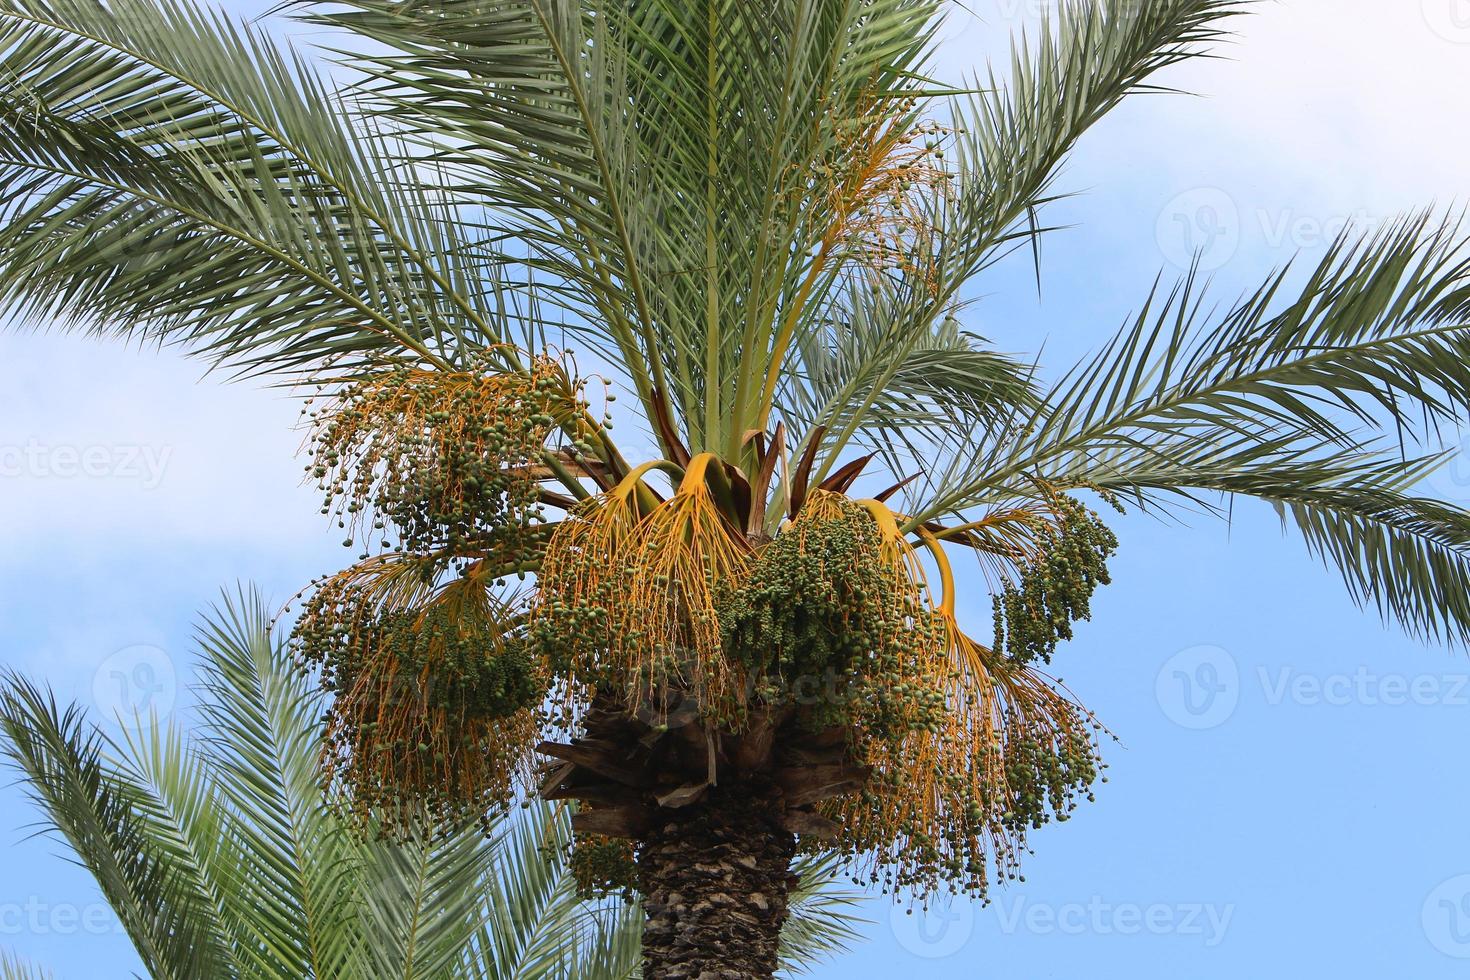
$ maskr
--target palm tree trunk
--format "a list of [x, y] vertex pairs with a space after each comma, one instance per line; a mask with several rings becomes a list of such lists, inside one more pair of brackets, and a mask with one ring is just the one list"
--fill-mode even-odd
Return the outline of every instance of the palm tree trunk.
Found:
[[795, 851], [795, 835], [777, 826], [781, 798], [771, 789], [743, 782], [714, 788], [698, 803], [674, 811], [643, 837], [638, 856], [639, 884], [648, 918], [644, 938], [644, 980], [769, 980], [777, 970], [780, 935], [788, 913], [788, 894], [797, 877], [789, 870]]

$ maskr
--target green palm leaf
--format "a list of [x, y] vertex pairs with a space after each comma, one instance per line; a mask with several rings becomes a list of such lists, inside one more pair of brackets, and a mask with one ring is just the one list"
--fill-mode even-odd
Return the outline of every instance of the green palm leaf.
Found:
[[953, 110], [962, 135], [955, 145], [960, 154], [963, 190], [955, 217], [966, 246], [960, 260], [972, 274], [994, 258], [996, 250], [1035, 234], [1035, 213], [1047, 203], [1057, 172], [1080, 138], [1128, 94], [1166, 91], [1148, 82], [1153, 75], [1185, 59], [1202, 56], [1208, 45], [1226, 38], [1226, 20], [1244, 11], [1251, 0], [1068, 0], [1045, 12], [1033, 38], [1018, 37], [1012, 46], [1012, 64], [1008, 80], [991, 73], [977, 91], [958, 100]]
[[32, 322], [59, 317], [96, 329], [164, 338], [250, 368], [291, 371], [373, 355], [445, 363], [461, 345], [502, 339], [475, 299], [487, 278], [455, 241], [444, 206], [395, 171], [382, 138], [362, 131], [340, 111], [341, 98], [302, 61], [252, 28], [185, 4], [131, 0], [105, 7], [87, 0], [4, 0], [0, 10], [0, 161], [0, 297], [24, 303]]
[[81, 862], [93, 874], [151, 974], [157, 978], [226, 977], [227, 946], [195, 870], [186, 862], [176, 862], [167, 840], [160, 840], [146, 814], [149, 795], [146, 788], [131, 782], [104, 763], [105, 740], [88, 726], [77, 708], [61, 709], [47, 693], [12, 675], [0, 697], [0, 725], [6, 737], [5, 748], [52, 827], [64, 837]]
[[962, 443], [938, 488], [913, 508], [918, 519], [1035, 495], [1035, 478], [1055, 485], [1106, 489], [1150, 506], [1192, 499], [1195, 490], [1256, 497], [1278, 503], [1315, 551], [1342, 569], [1356, 597], [1372, 601], [1417, 633], [1460, 640], [1470, 636], [1464, 592], [1470, 515], [1461, 509], [1416, 499], [1407, 492], [1442, 459], [1437, 450], [1439, 427], [1460, 424], [1470, 403], [1470, 273], [1457, 225], [1420, 216], [1370, 235], [1342, 238], [1307, 275], [1300, 292], [1284, 302], [1288, 269], [1214, 319], [1192, 275], [1160, 299], [1158, 293], [1102, 353], [1058, 383], [1037, 406]]
[[[564, 858], [572, 834], [566, 809], [542, 803], [493, 823], [488, 837], [477, 828], [433, 839], [391, 843], [363, 834], [322, 797], [318, 767], [321, 695], [272, 633], [264, 602], [253, 592], [228, 597], [199, 627], [198, 730], [190, 735], [162, 725], [147, 725], [115, 744], [89, 725], [78, 708], [61, 709], [45, 692], [10, 673], [0, 689], [0, 725], [5, 749], [55, 829], [96, 877], [152, 976], [218, 978], [384, 977], [444, 980], [628, 980], [638, 964], [642, 915], [636, 906], [613, 902], [592, 906], [580, 899]], [[806, 874], [787, 943], [792, 963], [808, 962], [844, 945], [854, 934], [842, 908], [850, 899], [831, 888], [830, 867]]]

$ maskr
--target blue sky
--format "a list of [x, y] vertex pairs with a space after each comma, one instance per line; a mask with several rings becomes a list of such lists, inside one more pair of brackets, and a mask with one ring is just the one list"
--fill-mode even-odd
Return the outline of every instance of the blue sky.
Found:
[[[869, 942], [813, 974], [816, 978], [1044, 978], [1463, 977], [1470, 960], [1470, 837], [1463, 829], [1470, 769], [1470, 656], [1422, 646], [1352, 605], [1337, 579], [1312, 561], [1267, 508], [1244, 505], [1229, 527], [1203, 517], [1176, 525], [1133, 516], [1121, 521], [1114, 580], [1056, 665], [1069, 684], [1117, 734], [1108, 786], [1071, 821], [1036, 834], [1024, 884], [996, 892], [988, 908], [963, 903], [913, 916], [877, 900], [864, 906]], [[1199, 95], [1134, 99], [1087, 137], [1059, 185], [1078, 194], [1052, 211], [1052, 222], [1072, 226], [1045, 241], [1041, 298], [1025, 262], [1010, 263], [979, 284], [966, 322], [1010, 351], [1036, 352], [1053, 368], [1100, 344], [1142, 300], [1153, 278], [1201, 248], [1223, 302], [1296, 252], [1312, 257], [1345, 222], [1371, 226], [1408, 209], [1470, 202], [1470, 137], [1464, 93], [1470, 80], [1470, 2], [1458, 0], [1278, 0], [1242, 22], [1227, 59], [1183, 67], [1166, 80]], [[0, 335], [0, 507], [5, 529], [0, 555], [0, 658], [105, 714], [144, 695], [165, 710], [186, 700], [194, 612], [239, 579], [256, 582], [278, 599], [342, 559], [342, 550], [300, 483], [294, 405], [277, 392], [220, 383], [178, 357], [65, 337]], [[86, 874], [64, 862], [59, 845], [27, 839], [34, 816], [16, 787], [0, 788], [0, 943], [74, 978], [128, 976], [137, 963]], [[976, 0], [949, 30], [940, 69], [951, 76], [982, 63], [1047, 0]], [[1470, 503], [1470, 462], [1450, 467], [1431, 489]], [[977, 589], [971, 614], [983, 627], [989, 598]]]

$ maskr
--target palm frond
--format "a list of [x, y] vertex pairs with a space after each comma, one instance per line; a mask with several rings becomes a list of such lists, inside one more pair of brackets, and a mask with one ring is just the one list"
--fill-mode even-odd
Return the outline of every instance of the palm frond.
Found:
[[242, 592], [226, 599], [198, 628], [197, 637], [203, 656], [199, 674], [201, 740], [226, 810], [226, 842], [237, 873], [230, 881], [246, 931], [244, 950], [261, 955], [260, 971], [275, 975], [332, 976], [349, 967], [356, 954], [356, 879], [361, 861], [356, 843], [329, 809], [321, 791], [319, 725], [321, 702], [298, 671], [289, 670], [289, 655], [268, 628], [268, 615], [260, 595]]
[[[793, 328], [797, 340], [781, 370], [788, 420], [826, 426], [820, 473], [835, 467], [860, 431], [895, 464], [904, 455], [922, 460], [926, 454], [903, 436], [903, 429], [924, 425], [937, 415], [936, 431], [990, 427], [993, 408], [1007, 414], [1029, 403], [1028, 372], [1023, 366], [962, 341], [951, 324], [960, 291], [1010, 246], [1036, 234], [1035, 216], [1067, 154], [1088, 129], [1129, 93], [1158, 91], [1147, 81], [1160, 70], [1204, 52], [1206, 43], [1225, 36], [1220, 23], [1244, 6], [1228, 0], [1180, 0], [1142, 5], [1126, 0], [1077, 0], [1043, 19], [1034, 45], [1024, 36], [1014, 44], [1012, 73], [1008, 85], [991, 76], [986, 84], [952, 102], [955, 131], [934, 141], [956, 151], [952, 185], [941, 184], [901, 246], [910, 257], [881, 277], [854, 288], [838, 276], [822, 284]], [[825, 396], [846, 417], [827, 419], [832, 410], [813, 409]]]
[[[1344, 485], [1315, 487], [1270, 480], [1248, 481], [1239, 490], [1224, 482], [1221, 488], [1262, 498], [1275, 505], [1284, 523], [1292, 522], [1313, 554], [1341, 574], [1352, 597], [1361, 604], [1375, 606], [1382, 615], [1406, 626], [1413, 633], [1428, 640], [1463, 644], [1470, 640], [1470, 513], [1463, 508], [1412, 495], [1392, 486], [1376, 485], [1370, 477]], [[1392, 467], [1399, 484], [1409, 483], [1415, 472], [1404, 478], [1401, 467]]]
[[752, 425], [768, 381], [760, 351], [787, 348], [803, 306], [833, 282], [839, 241], [825, 241], [855, 204], [855, 168], [878, 166], [913, 114], [893, 107], [912, 88], [936, 27], [936, 0], [785, 0], [774, 4], [735, 0], [627, 4], [610, 0], [520, 0], [488, 6], [469, 0], [430, 5], [354, 0], [348, 7], [311, 16], [389, 46], [394, 54], [367, 62], [387, 111], [419, 137], [455, 189], [487, 207], [485, 241], [526, 241], [528, 265], [553, 283], [569, 312], [568, 329], [597, 346], [640, 392], [650, 413], [661, 412], [659, 398], [681, 419], [694, 451], [734, 442]]
[[342, 99], [301, 60], [254, 28], [174, 0], [127, 0], [105, 6], [84, 0], [3, 0], [0, 10], [0, 300], [23, 308], [32, 323], [58, 318], [96, 330], [177, 341], [210, 357], [254, 370], [303, 371], [331, 358], [339, 368], [365, 358], [395, 357], [443, 365], [460, 346], [503, 339], [474, 299], [486, 277], [457, 242], [443, 201], [425, 191], [413, 172], [385, 157], [385, 139], [343, 114]]
[[1005, 81], [992, 70], [983, 83], [977, 79], [974, 93], [954, 100], [961, 190], [954, 217], [964, 247], [960, 261], [972, 272], [992, 260], [997, 250], [1036, 236], [1036, 212], [1050, 201], [1051, 187], [1068, 154], [1087, 131], [1129, 94], [1165, 91], [1148, 81], [1162, 70], [1190, 58], [1206, 56], [1211, 44], [1226, 38], [1225, 21], [1245, 10], [1251, 0], [1066, 0], [1053, 11], [1047, 9], [1033, 39], [1023, 34], [1012, 42], [1010, 78]]
[[836, 885], [843, 868], [841, 861], [831, 856], [801, 857], [792, 868], [800, 880], [790, 895], [790, 916], [782, 934], [782, 969], [793, 975], [806, 973], [827, 957], [846, 950], [861, 938], [860, 928], [867, 923], [853, 912], [860, 898], [858, 894]]
[[922, 461], [933, 453], [933, 438], [988, 429], [1013, 415], [1021, 406], [1036, 406], [1038, 395], [1028, 366], [988, 348], [982, 339], [964, 331], [953, 317], [934, 323], [926, 303], [917, 317], [913, 305], [854, 290], [849, 306], [823, 332], [805, 337], [799, 350], [799, 368], [788, 372], [776, 407], [790, 429], [821, 440], [813, 481], [820, 482], [852, 446], [884, 454], [889, 472], [902, 476], [923, 471]]
[[635, 906], [615, 901], [593, 904], [579, 898], [576, 884], [561, 861], [571, 844], [571, 824], [564, 805], [535, 803], [518, 813], [498, 842], [496, 866], [480, 883], [478, 891], [483, 905], [484, 923], [472, 952], [475, 977], [524, 977], [530, 980], [583, 977], [593, 980], [626, 980], [638, 964], [642, 914]]
[[1215, 491], [1285, 502], [1316, 550], [1343, 561], [1356, 595], [1373, 598], [1413, 630], [1464, 639], [1469, 622], [1454, 596], [1470, 555], [1458, 540], [1470, 514], [1397, 496], [1435, 464], [1440, 427], [1458, 425], [1470, 404], [1470, 267], [1457, 224], [1420, 215], [1372, 234], [1346, 235], [1331, 248], [1290, 299], [1288, 268], [1214, 318], [1196, 276], [1188, 277], [1164, 296], [1156, 292], [1140, 315], [1100, 353], [1059, 382], [1037, 407], [981, 434], [955, 453], [940, 487], [912, 509], [916, 520], [1036, 494], [1036, 479], [1050, 486], [1103, 488], [1150, 507], [1191, 498], [1191, 491]]
[[[484, 924], [485, 914], [480, 892], [485, 881], [496, 873], [497, 848], [488, 844], [476, 827], [437, 840], [371, 841], [361, 884], [365, 911], [356, 928], [368, 951], [368, 974], [408, 978], [436, 978], [462, 976], [465, 964], [474, 961], [473, 940]], [[519, 882], [508, 882], [512, 895]]]
[[[782, 375], [791, 417], [825, 425], [821, 473], [836, 465], [860, 429], [896, 464], [902, 458], [923, 460], [934, 451], [905, 438], [903, 429], [928, 426], [932, 432], [988, 430], [1000, 416], [1033, 407], [1027, 368], [962, 340], [952, 324], [960, 291], [1002, 254], [1039, 233], [1036, 218], [1067, 155], [1090, 128], [1130, 93], [1162, 91], [1147, 81], [1162, 69], [1205, 53], [1207, 43], [1224, 37], [1223, 21], [1245, 7], [1241, 0], [1176, 0], [1141, 5], [1130, 0], [1070, 0], [1043, 18], [1034, 41], [1023, 35], [1013, 43], [1011, 76], [1005, 83], [994, 74], [951, 102], [954, 131], [940, 143], [955, 150], [954, 185], [944, 186], [929, 205], [924, 231], [905, 242], [916, 258], [874, 283], [833, 293], [803, 327]], [[824, 398], [847, 417], [839, 421], [826, 418], [834, 408], [814, 409]]]
[[152, 976], [168, 979], [230, 977], [227, 943], [191, 863], [174, 861], [175, 853], [154, 834], [155, 824], [142, 812], [150, 795], [145, 788], [128, 782], [103, 760], [108, 745], [102, 735], [90, 727], [76, 705], [62, 710], [51, 696], [13, 673], [6, 673], [0, 691], [0, 728], [5, 734], [4, 753], [23, 776], [27, 788], [46, 815], [47, 823], [65, 838], [81, 864], [92, 873]]
[[[639, 964], [642, 912], [635, 903], [582, 901], [565, 859], [572, 829], [565, 807], [536, 803], [509, 816], [447, 835], [396, 842], [376, 839], [323, 799], [318, 776], [320, 695], [273, 633], [260, 595], [244, 590], [226, 597], [197, 632], [203, 655], [197, 688], [202, 729], [193, 737], [155, 725], [114, 746], [88, 725], [79, 708], [60, 709], [42, 690], [9, 673], [0, 692], [0, 725], [7, 751], [48, 816], [99, 881], [153, 976], [175, 978], [384, 976], [468, 980], [629, 980]], [[787, 940], [792, 964], [824, 954], [853, 939], [844, 896], [830, 887], [830, 866], [818, 863], [803, 872]]]
[[[186, 876], [215, 921], [222, 940], [235, 944], [241, 940], [241, 926], [235, 906], [227, 896], [229, 876], [235, 872], [215, 774], [207, 756], [187, 741], [175, 724], [125, 730], [122, 742], [107, 753], [107, 765], [136, 790], [131, 798], [135, 816], [143, 823], [146, 834], [175, 873]], [[233, 972], [221, 965], [221, 975]]]

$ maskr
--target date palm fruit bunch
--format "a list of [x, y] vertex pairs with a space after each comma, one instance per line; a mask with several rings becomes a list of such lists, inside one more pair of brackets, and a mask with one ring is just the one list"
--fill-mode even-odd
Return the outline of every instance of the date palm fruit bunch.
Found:
[[[749, 487], [742, 473], [706, 455], [690, 460], [673, 495], [643, 512], [629, 482], [561, 524], [548, 546], [532, 614], [532, 634], [565, 684], [561, 725], [571, 734], [631, 716], [665, 752], [651, 783], [675, 799], [696, 798], [714, 785], [723, 760], [745, 779], [774, 768], [794, 783], [785, 818], [819, 848], [835, 837], [876, 885], [922, 893], [953, 886], [984, 895], [993, 868], [1011, 875], [1028, 831], [1069, 812], [1099, 774], [1096, 723], [1042, 674], [967, 637], [956, 620], [954, 578], [939, 536], [950, 531], [922, 529], [917, 548], [899, 531], [902, 517], [877, 499], [853, 499], [839, 491], [856, 472], [799, 494], [772, 538], [739, 532], [751, 519], [741, 504], [770, 487]], [[1018, 582], [1054, 573], [1061, 553], [1087, 559], [1088, 575], [1047, 580], [1079, 610], [1101, 580], [1112, 545], [1095, 513], [1059, 494], [1048, 513], [1014, 513], [953, 536], [1014, 567]], [[575, 781], [576, 752], [563, 793], [593, 800], [586, 823], [636, 831], [637, 808], [598, 806], [637, 798], [610, 784], [606, 800]], [[609, 850], [598, 840], [598, 875], [611, 881], [627, 879], [608, 870]], [[935, 566], [942, 586], [937, 601], [928, 584], [925, 563]], [[1070, 630], [1071, 620], [1050, 619], [1055, 631]], [[616, 825], [631, 812], [633, 826]]]
[[365, 819], [388, 833], [415, 831], [423, 819], [446, 825], [481, 818], [513, 797], [513, 777], [537, 731], [536, 710], [548, 690], [545, 670], [519, 633], [506, 582], [533, 567], [548, 536], [536, 470], [556, 412], [574, 411], [578, 397], [558, 365], [548, 358], [529, 360], [525, 373], [492, 373], [484, 356], [462, 373], [430, 373], [394, 366], [372, 377], [342, 385], [312, 417], [311, 472], [326, 496], [323, 508], [369, 547], [356, 565], [315, 585], [292, 634], [299, 658], [320, 672], [333, 697], [327, 717], [326, 772]]
[[[697, 802], [725, 779], [784, 794], [776, 818], [822, 848], [844, 827], [840, 844], [875, 883], [920, 892], [955, 886], [983, 894], [993, 867], [1011, 874], [1027, 830], [1068, 811], [1097, 775], [1096, 726], [1064, 693], [1022, 660], [987, 649], [963, 633], [956, 615], [956, 585], [942, 538], [967, 546], [1010, 573], [1005, 589], [1034, 598], [1010, 619], [1032, 645], [1053, 646], [1105, 574], [1113, 543], [1091, 510], [1055, 491], [1045, 509], [1013, 510], [959, 529], [928, 523], [911, 535], [884, 500], [847, 494], [869, 461], [862, 457], [814, 486], [807, 465], [786, 469], [783, 432], [758, 440], [755, 478], [709, 452], [627, 469], [585, 452], [600, 428], [589, 421], [584, 385], [543, 354], [525, 375], [486, 370], [445, 376], [396, 368], [341, 388], [314, 418], [313, 472], [342, 524], [398, 543], [317, 584], [294, 631], [298, 649], [335, 695], [328, 718], [330, 772], [346, 800], [389, 830], [470, 819], [512, 799], [540, 732], [569, 738], [540, 748], [562, 761], [539, 789], [581, 799], [591, 842], [573, 864], [609, 887], [634, 881], [629, 846], [644, 818]], [[606, 487], [581, 502], [546, 494], [547, 457]], [[610, 778], [588, 754], [603, 746], [620, 758], [622, 780]], [[780, 485], [788, 491], [784, 515], [766, 513]], [[565, 516], [543, 525], [548, 500]], [[655, 476], [671, 478], [667, 495], [655, 490]], [[534, 571], [534, 588], [510, 584]]]

